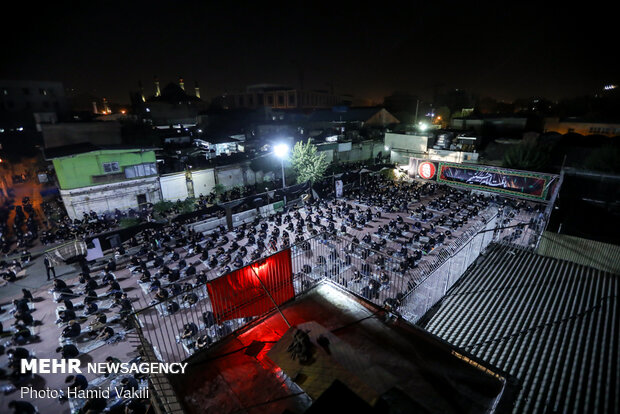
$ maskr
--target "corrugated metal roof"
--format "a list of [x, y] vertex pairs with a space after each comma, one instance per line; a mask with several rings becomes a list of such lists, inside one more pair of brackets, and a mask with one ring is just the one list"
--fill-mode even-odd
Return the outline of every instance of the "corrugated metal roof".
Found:
[[566, 261], [534, 254], [511, 246], [492, 244], [483, 260], [468, 270], [435, 308], [430, 310], [424, 326], [428, 331], [517, 378], [523, 384], [515, 403], [513, 413], [606, 413], [619, 412], [620, 381], [619, 334], [618, 275]]

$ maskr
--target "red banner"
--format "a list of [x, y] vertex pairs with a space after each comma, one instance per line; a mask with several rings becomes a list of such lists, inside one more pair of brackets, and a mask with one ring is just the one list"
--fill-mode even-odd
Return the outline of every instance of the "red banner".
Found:
[[207, 283], [207, 288], [212, 305], [215, 318], [218, 323], [226, 320], [263, 315], [274, 308], [274, 304], [265, 291], [264, 286], [272, 297], [275, 303], [279, 305], [294, 297], [292, 266], [290, 248], [261, 261], [237, 270], [229, 274], [213, 280]]

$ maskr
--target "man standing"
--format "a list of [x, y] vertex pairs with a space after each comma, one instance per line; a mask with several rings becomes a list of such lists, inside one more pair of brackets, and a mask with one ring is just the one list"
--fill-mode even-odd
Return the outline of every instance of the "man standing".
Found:
[[47, 256], [44, 259], [44, 264], [46, 269], [47, 275], [47, 280], [50, 280], [50, 271], [52, 272], [54, 279], [56, 279], [56, 275], [55, 270], [53, 265]]

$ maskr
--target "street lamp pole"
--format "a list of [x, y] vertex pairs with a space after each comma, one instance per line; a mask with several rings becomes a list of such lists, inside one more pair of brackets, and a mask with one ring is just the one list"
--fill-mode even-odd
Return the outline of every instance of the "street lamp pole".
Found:
[[[285, 143], [274, 145], [274, 152], [277, 157], [281, 159], [282, 181], [282, 188], [284, 192], [286, 185], [285, 178], [284, 159], [288, 154], [289, 150], [289, 146]], [[285, 208], [287, 202], [286, 195], [284, 195], [284, 202]]]
[[[281, 158], [281, 162], [282, 180], [282, 188], [284, 192], [284, 190], [286, 186], [285, 177], [284, 160], [285, 159]], [[285, 193], [284, 195], [284, 206], [286, 207], [287, 200], [286, 195]]]

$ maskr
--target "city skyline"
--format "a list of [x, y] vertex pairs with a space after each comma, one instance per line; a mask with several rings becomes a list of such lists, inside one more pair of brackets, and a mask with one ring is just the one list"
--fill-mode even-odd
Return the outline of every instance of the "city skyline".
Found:
[[107, 98], [111, 102], [128, 103], [130, 93], [138, 90], [138, 82], [142, 83], [146, 96], [154, 94], [153, 77], [157, 75], [162, 87], [183, 77], [188, 91], [192, 95], [195, 82], [199, 83], [202, 97], [211, 98], [224, 92], [240, 90], [251, 84], [264, 83], [287, 84], [298, 88], [302, 72], [306, 89], [323, 89], [379, 102], [397, 90], [429, 99], [437, 89], [463, 89], [470, 93], [506, 101], [533, 96], [541, 96], [552, 100], [595, 93], [616, 80], [612, 66], [605, 61], [614, 40], [605, 13], [542, 6], [532, 9], [519, 5], [498, 4], [475, 8], [445, 4], [414, 4], [384, 9], [359, 5], [354, 8], [341, 8], [331, 5], [315, 6], [311, 9], [289, 4], [270, 10], [257, 5], [237, 6], [190, 3], [164, 8], [163, 3], [134, 2], [130, 5], [80, 5], [65, 9], [42, 6], [21, 22], [20, 32], [9, 26], [3, 28], [5, 38], [11, 39], [6, 49], [7, 58], [0, 67], [0, 79], [60, 81], [67, 88]]

